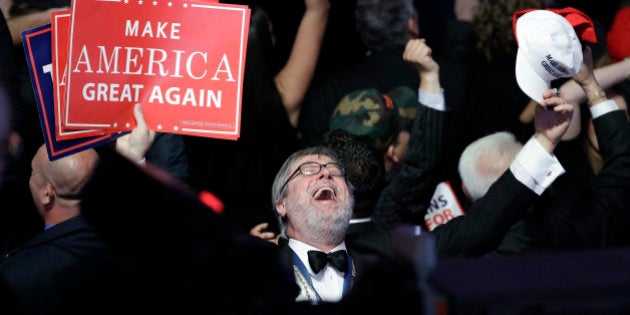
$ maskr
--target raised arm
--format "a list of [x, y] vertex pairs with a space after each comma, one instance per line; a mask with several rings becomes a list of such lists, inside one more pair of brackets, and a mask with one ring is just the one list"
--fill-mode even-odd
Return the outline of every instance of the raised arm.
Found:
[[572, 209], [573, 216], [568, 220], [563, 220], [554, 225], [549, 231], [553, 235], [552, 239], [560, 245], [569, 244], [578, 244], [583, 247], [596, 247], [616, 245], [627, 246], [630, 242], [630, 214], [628, 206], [630, 202], [630, 126], [628, 122], [627, 112], [620, 110], [614, 100], [607, 99], [599, 82], [597, 76], [593, 74], [590, 49], [586, 49], [584, 53], [584, 62], [583, 69], [573, 78], [574, 84], [578, 86], [589, 100], [588, 104], [592, 117], [600, 153], [604, 161], [601, 171], [590, 180], [587, 191], [580, 190], [579, 182], [573, 189], [576, 193], [573, 204], [578, 205], [576, 209]]
[[[586, 94], [579, 84], [574, 80], [569, 80], [560, 87], [560, 94], [567, 103], [576, 105], [575, 112], [575, 118], [566, 134], [564, 135], [562, 140], [571, 140], [578, 136], [581, 132], [580, 119], [580, 109], [577, 105], [589, 100]], [[609, 65], [595, 69], [594, 70], [594, 77], [599, 84], [602, 91], [604, 91], [628, 78], [630, 75], [630, 58], [625, 58], [625, 59]]]
[[543, 101], [536, 108], [535, 124], [536, 128], [535, 133], [519, 152], [507, 171], [492, 184], [485, 195], [473, 203], [465, 216], [460, 216], [452, 219], [446, 223], [435, 228], [433, 232], [436, 237], [436, 245], [439, 256], [460, 256], [464, 257], [482, 255], [497, 248], [512, 225], [518, 221], [530, 208], [538, 196], [560, 175], [564, 173], [564, 169], [560, 166], [558, 161], [552, 153], [571, 120], [572, 116], [572, 106], [567, 104], [550, 89], [543, 93]]
[[551, 154], [567, 130], [572, 120], [573, 115], [574, 105], [567, 103], [552, 90], [548, 90], [543, 93], [543, 99], [539, 106], [535, 108], [535, 131], [534, 138]]
[[381, 194], [374, 210], [374, 220], [381, 228], [390, 229], [399, 223], [423, 224], [425, 211], [429, 203], [437, 182], [436, 165], [441, 155], [444, 113], [445, 103], [439, 79], [439, 66], [431, 56], [432, 49], [427, 46], [424, 39], [412, 39], [407, 44], [402, 57], [417, 71], [420, 78], [419, 92], [419, 105], [411, 128], [407, 154], [403, 159], [401, 167], [392, 178]]
[[330, 7], [329, 0], [304, 0], [306, 9], [298, 29], [290, 55], [286, 64], [277, 74], [274, 79], [280, 94], [291, 124], [295, 127], [297, 125], [300, 113], [302, 101], [310, 85], [314, 75], [328, 19], [329, 7]]

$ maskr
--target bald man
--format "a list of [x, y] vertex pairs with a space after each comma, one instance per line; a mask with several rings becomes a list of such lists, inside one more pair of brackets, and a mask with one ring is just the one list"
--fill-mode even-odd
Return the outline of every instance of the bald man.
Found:
[[92, 149], [79, 152], [50, 162], [45, 148], [42, 144], [32, 160], [32, 172], [29, 183], [34, 203], [45, 224], [45, 229], [22, 246], [0, 258], [0, 304], [8, 307], [10, 314], [72, 314], [82, 312], [92, 313], [96, 311], [89, 306], [103, 304], [102, 299], [115, 299], [111, 294], [124, 294], [125, 289], [110, 290], [120, 281], [123, 260], [119, 254], [109, 246], [81, 215], [81, 196], [83, 188], [91, 177], [99, 161], [98, 153]]
[[44, 221], [46, 229], [79, 215], [80, 211], [80, 198], [83, 187], [91, 176], [98, 162], [98, 154], [92, 149], [79, 152], [54, 161], [49, 161], [45, 146], [41, 145], [32, 161], [32, 171], [29, 184], [33, 200], [41, 217]]

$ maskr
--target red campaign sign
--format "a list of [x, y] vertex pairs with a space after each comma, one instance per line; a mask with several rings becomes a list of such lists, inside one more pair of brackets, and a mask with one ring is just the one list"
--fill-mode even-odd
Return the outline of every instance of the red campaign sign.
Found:
[[64, 97], [66, 84], [65, 80], [67, 60], [67, 53], [69, 40], [70, 10], [60, 10], [51, 12], [51, 29], [52, 75], [54, 101], [55, 131], [57, 140], [64, 140], [73, 139], [106, 134], [105, 130], [99, 129], [70, 130], [65, 127], [63, 123], [63, 118], [65, 114]]
[[205, 1], [75, 0], [72, 6], [68, 60], [65, 126], [75, 129], [108, 129], [112, 131], [131, 130], [135, 125], [133, 114], [133, 104], [141, 103], [148, 126], [154, 131], [236, 140], [240, 133], [241, 99], [250, 12], [248, 6], [223, 4]]

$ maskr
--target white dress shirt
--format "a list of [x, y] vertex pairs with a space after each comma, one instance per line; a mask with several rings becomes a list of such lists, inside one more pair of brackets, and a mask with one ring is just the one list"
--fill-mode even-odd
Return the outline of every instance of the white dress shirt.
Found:
[[[306, 268], [309, 274], [301, 276], [310, 277], [313, 287], [306, 287], [300, 282], [300, 278], [295, 280], [300, 287], [300, 294], [296, 300], [301, 301], [311, 300], [313, 302], [317, 302], [317, 298], [313, 295], [316, 293], [323, 301], [332, 302], [336, 302], [340, 301], [343, 295], [344, 279], [345, 274], [339, 271], [329, 264], [317, 274], [314, 273], [309, 264], [307, 251], [312, 250], [322, 251], [316, 248], [299, 241], [293, 239], [289, 239], [288, 246], [295, 252]], [[329, 252], [340, 250], [346, 250], [346, 244], [343, 242]], [[296, 278], [299, 276], [296, 273]], [[315, 292], [312, 292], [313, 288]]]

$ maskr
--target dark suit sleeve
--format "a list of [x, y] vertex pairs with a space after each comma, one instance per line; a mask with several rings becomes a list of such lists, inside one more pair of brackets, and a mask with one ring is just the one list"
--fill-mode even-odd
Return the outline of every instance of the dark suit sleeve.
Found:
[[594, 177], [591, 186], [593, 194], [593, 210], [597, 214], [603, 214], [608, 215], [610, 228], [603, 232], [608, 236], [607, 244], [612, 245], [630, 245], [630, 124], [629, 126], [626, 111], [618, 110], [606, 114], [593, 120], [602, 157], [604, 161], [604, 166], [600, 173]]
[[448, 222], [435, 228], [432, 232], [435, 236], [438, 255], [442, 257], [449, 256], [455, 257], [478, 256], [495, 249], [501, 242], [509, 228], [523, 216], [538, 196], [515, 178], [512, 172], [508, 170], [492, 185], [484, 196], [472, 204], [466, 215], [453, 218]]
[[166, 133], [156, 133], [155, 140], [146, 154], [147, 161], [156, 166], [166, 171], [170, 174], [180, 179], [185, 182], [189, 182], [189, 168], [187, 156], [185, 149], [184, 139], [182, 135]]
[[374, 220], [382, 228], [389, 229], [399, 222], [423, 225], [425, 213], [437, 183], [438, 179], [436, 164], [441, 155], [444, 112], [420, 105], [417, 110], [411, 131], [407, 155], [400, 169], [392, 178], [381, 194], [374, 210]]

